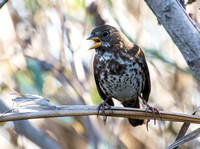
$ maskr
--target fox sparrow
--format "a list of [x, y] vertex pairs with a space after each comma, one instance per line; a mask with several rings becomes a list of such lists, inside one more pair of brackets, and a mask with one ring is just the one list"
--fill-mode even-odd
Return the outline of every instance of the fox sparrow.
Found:
[[[124, 107], [131, 107], [138, 108], [140, 107], [139, 102], [139, 97], [143, 98], [147, 102], [149, 98], [151, 87], [149, 72], [145, 57], [142, 51], [139, 47], [128, 40], [125, 35], [115, 28], [109, 25], [103, 25], [94, 29], [91, 33], [91, 36], [87, 39], [92, 41], [93, 39], [94, 43], [90, 49], [95, 49], [95, 56], [93, 64], [94, 70], [94, 76], [96, 83], [97, 89], [99, 94], [104, 101], [104, 102], [99, 105], [99, 108], [102, 107], [104, 111], [105, 106], [113, 106], [114, 104], [112, 98], [116, 99], [122, 103]], [[129, 121], [132, 126], [142, 125], [144, 120], [142, 119], [137, 119], [129, 118]]]

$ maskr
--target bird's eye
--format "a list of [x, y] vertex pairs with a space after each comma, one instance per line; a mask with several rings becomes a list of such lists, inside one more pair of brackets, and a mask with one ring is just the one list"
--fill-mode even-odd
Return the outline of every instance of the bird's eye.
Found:
[[108, 37], [109, 36], [109, 32], [108, 31], [104, 31], [102, 35], [104, 38]]

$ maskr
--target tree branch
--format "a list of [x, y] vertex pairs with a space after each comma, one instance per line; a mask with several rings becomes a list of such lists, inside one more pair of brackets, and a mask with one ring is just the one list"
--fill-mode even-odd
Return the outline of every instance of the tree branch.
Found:
[[[44, 118], [54, 117], [75, 116], [96, 115], [97, 115], [97, 106], [76, 105], [67, 105], [63, 106], [51, 106], [53, 107], [46, 110], [43, 109], [36, 112], [19, 112], [2, 114], [0, 118], [0, 122], [12, 121], [19, 120], [29, 119]], [[134, 118], [145, 119], [154, 119], [153, 115], [151, 111], [146, 112], [144, 109], [131, 108], [119, 107], [112, 107], [112, 111], [108, 109], [109, 110], [105, 110], [105, 115], [109, 116], [118, 117]], [[161, 116], [163, 120], [180, 122], [184, 122], [200, 124], [200, 116], [190, 115], [178, 113], [173, 113], [162, 111], [160, 111]], [[160, 120], [159, 114], [158, 116], [157, 114], [155, 119]], [[100, 115], [102, 115], [102, 112], [100, 112]], [[32, 107], [28, 107], [26, 108], [30, 108]]]
[[187, 14], [179, 2], [174, 0], [144, 0], [156, 16], [158, 20], [163, 26], [179, 49], [190, 68], [196, 75], [200, 80], [200, 45], [199, 47], [200, 39], [200, 31], [193, 21], [191, 19]]

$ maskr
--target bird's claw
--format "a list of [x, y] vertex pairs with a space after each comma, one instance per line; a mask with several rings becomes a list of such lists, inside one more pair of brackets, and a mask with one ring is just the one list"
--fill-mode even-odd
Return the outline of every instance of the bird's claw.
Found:
[[[156, 114], [155, 114], [156, 112], [159, 116], [162, 122], [162, 118], [160, 113], [158, 109], [150, 106], [151, 105], [145, 104], [147, 105], [146, 112], [146, 116], [149, 109], [152, 113], [154, 118], [154, 125], [156, 125]], [[147, 132], [148, 130], [148, 124], [150, 121], [148, 118], [146, 126], [147, 128]]]
[[149, 109], [153, 114], [154, 119], [154, 123], [156, 126], [156, 114], [155, 114], [156, 112], [159, 116], [162, 122], [162, 118], [160, 113], [158, 109], [150, 106], [147, 104], [146, 113], [146, 115]]
[[101, 108], [102, 110], [102, 111], [104, 126], [106, 124], [107, 116], [105, 114], [105, 107], [106, 107], [111, 110], [112, 114], [113, 112], [111, 106], [105, 101], [100, 104], [99, 105], [97, 111], [97, 118], [99, 116], [99, 112]]
[[[155, 114], [156, 112], [159, 116], [162, 122], [162, 118], [160, 113], [158, 109], [150, 106], [150, 104], [149, 106], [145, 99], [141, 96], [139, 96], [142, 100], [145, 105], [147, 106], [146, 109], [146, 115], [147, 117], [147, 113], [149, 109], [152, 113], [154, 118], [154, 125], [156, 125], [156, 114]], [[148, 119], [146, 124], [147, 132], [148, 130], [148, 124], [150, 121], [150, 119]]]

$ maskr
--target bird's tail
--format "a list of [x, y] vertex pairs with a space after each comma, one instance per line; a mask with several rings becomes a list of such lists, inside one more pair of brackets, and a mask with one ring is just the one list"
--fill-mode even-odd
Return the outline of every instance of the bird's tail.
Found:
[[[134, 102], [133, 99], [131, 103], [130, 101], [128, 102], [124, 102], [122, 103], [124, 107], [127, 107], [140, 108], [138, 96], [135, 100], [134, 98]], [[135, 127], [143, 124], [144, 122], [144, 120], [142, 119], [136, 119], [130, 118], [128, 119], [130, 124]]]

